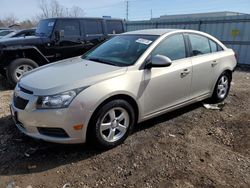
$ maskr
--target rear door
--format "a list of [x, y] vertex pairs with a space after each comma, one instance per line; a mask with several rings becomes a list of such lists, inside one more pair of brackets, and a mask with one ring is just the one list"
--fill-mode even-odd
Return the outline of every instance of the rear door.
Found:
[[87, 50], [88, 50], [92, 48], [103, 41], [104, 41], [105, 38], [103, 24], [103, 20], [99, 19], [85, 19], [87, 20], [83, 20], [81, 24], [82, 26], [82, 31], [84, 32], [84, 36], [85, 40], [84, 39], [85, 46], [83, 47]]
[[172, 64], [168, 67], [145, 69], [144, 76], [145, 83], [144, 100], [143, 102], [144, 106], [144, 114], [147, 116], [164, 110], [175, 106], [184, 102], [190, 99], [190, 91], [192, 75], [192, 68], [191, 59], [187, 57], [187, 54], [185, 46], [184, 38], [182, 34], [176, 34], [168, 37], [161, 42], [152, 52], [151, 56], [158, 55], [163, 55], [168, 57], [172, 60]]
[[206, 37], [198, 34], [190, 33], [188, 35], [190, 43], [190, 49], [192, 58], [193, 72], [191, 91], [191, 94], [193, 98], [201, 96], [210, 93], [217, 78], [218, 78], [217, 74], [217, 65], [219, 62], [219, 57], [217, 53], [211, 53], [211, 47], [214, 48], [212, 41]]

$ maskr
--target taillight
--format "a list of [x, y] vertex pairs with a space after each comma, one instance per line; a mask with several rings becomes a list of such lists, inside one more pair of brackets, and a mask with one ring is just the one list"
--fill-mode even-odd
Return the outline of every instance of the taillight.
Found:
[[234, 51], [235, 60], [236, 59], [237, 61], [238, 56]]

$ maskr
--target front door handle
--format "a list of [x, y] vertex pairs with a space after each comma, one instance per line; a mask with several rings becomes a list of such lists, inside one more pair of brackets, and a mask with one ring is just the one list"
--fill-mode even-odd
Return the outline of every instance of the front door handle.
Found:
[[181, 72], [181, 76], [185, 76], [189, 74], [190, 72], [190, 70], [189, 69], [185, 69]]
[[217, 59], [216, 61], [215, 59], [213, 62], [212, 60], [211, 66], [213, 67], [217, 65], [218, 63]]

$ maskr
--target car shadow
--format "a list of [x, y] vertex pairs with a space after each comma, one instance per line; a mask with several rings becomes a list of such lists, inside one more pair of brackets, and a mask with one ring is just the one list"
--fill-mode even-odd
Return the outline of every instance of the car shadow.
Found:
[[[101, 153], [106, 152], [97, 149], [92, 146], [80, 144], [71, 145], [67, 145], [48, 143], [43, 141], [30, 138], [19, 132], [12, 121], [11, 116], [7, 116], [0, 119], [0, 167], [0, 175], [10, 175], [27, 174], [32, 173], [41, 172], [58, 167], [63, 165], [70, 164], [88, 159]], [[132, 134], [136, 133], [143, 130], [151, 128], [152, 126], [156, 126], [160, 123], [168, 121], [182, 115], [195, 109], [201, 107], [201, 103], [197, 103], [174, 111], [157, 117], [136, 125]]]
[[0, 91], [5, 91], [13, 89], [13, 85], [12, 87], [8, 82], [6, 78], [1, 75], [0, 76]]

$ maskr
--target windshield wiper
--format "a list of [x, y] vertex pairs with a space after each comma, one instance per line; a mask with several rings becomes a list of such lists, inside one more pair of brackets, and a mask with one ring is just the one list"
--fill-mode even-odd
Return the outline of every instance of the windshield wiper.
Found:
[[117, 65], [116, 64], [102, 59], [98, 58], [88, 58], [90, 59], [86, 59], [89, 60], [102, 63], [111, 65], [115, 66], [119, 66]]

